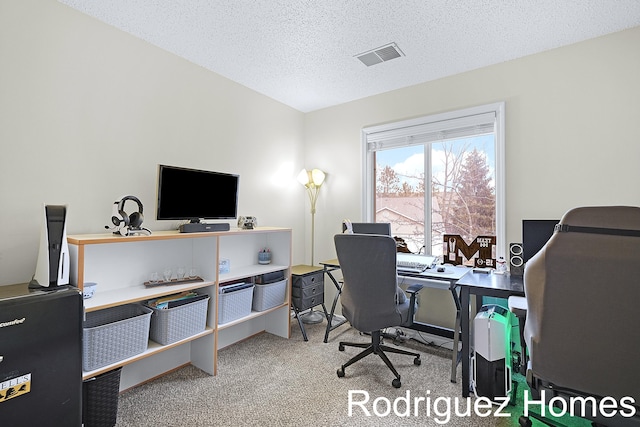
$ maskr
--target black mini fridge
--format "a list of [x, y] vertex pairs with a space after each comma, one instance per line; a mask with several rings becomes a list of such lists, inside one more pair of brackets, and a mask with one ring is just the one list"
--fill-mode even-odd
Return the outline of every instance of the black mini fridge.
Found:
[[28, 284], [20, 285], [0, 286], [0, 424], [4, 426], [82, 426], [82, 327], [83, 305], [82, 296], [77, 288], [68, 286], [53, 288], [49, 290], [28, 290]]

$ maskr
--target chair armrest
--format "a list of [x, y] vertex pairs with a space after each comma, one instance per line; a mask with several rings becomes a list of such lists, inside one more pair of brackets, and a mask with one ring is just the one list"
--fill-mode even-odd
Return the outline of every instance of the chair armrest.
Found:
[[410, 294], [410, 299], [409, 318], [413, 324], [413, 319], [415, 314], [416, 300], [416, 296], [418, 293], [424, 286], [421, 284], [416, 283], [407, 287], [406, 292]]
[[510, 311], [517, 317], [521, 318], [525, 318], [527, 314], [528, 309], [528, 305], [525, 297], [515, 296], [508, 296], [508, 306]]

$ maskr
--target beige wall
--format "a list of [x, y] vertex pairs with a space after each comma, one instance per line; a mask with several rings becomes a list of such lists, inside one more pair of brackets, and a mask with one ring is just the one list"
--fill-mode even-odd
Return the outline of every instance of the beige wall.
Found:
[[[177, 224], [155, 221], [156, 171], [158, 162], [240, 174], [239, 215], [257, 215], [259, 224], [303, 228], [305, 197], [302, 187], [293, 180], [303, 165], [303, 115], [299, 112], [84, 15], [53, 0], [0, 1], [0, 285], [28, 281], [34, 272], [44, 203], [69, 205], [68, 230], [69, 234], [102, 232], [110, 217], [112, 203], [127, 194], [137, 195], [144, 203], [145, 225], [153, 230], [168, 229]], [[294, 232], [294, 247], [302, 247], [304, 234]], [[215, 189], [203, 189], [203, 194], [215, 197]]]
[[332, 237], [343, 218], [358, 219], [362, 218], [361, 187], [363, 158], [360, 130], [364, 127], [499, 101], [506, 102], [506, 190], [507, 242], [521, 242], [521, 219], [556, 218], [572, 207], [584, 205], [640, 205], [640, 64], [640, 27], [516, 60], [310, 113], [305, 115], [305, 158], [327, 171], [328, 177], [316, 213], [316, 259], [334, 257]]

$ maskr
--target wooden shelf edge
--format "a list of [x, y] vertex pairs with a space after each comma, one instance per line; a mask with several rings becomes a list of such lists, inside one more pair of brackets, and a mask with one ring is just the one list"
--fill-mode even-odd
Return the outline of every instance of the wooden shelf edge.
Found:
[[96, 376], [127, 365], [159, 353], [195, 340], [214, 333], [213, 327], [206, 327], [205, 331], [202, 332], [171, 344], [163, 345], [157, 343], [151, 340], [149, 340], [147, 349], [141, 353], [122, 360], [91, 371], [83, 371], [83, 380], [86, 380]]
[[292, 228], [276, 227], [258, 227], [251, 230], [246, 230], [234, 228], [228, 231], [189, 233], [181, 233], [177, 230], [165, 230], [155, 231], [148, 235], [141, 235], [123, 236], [106, 233], [91, 234], [67, 235], [67, 243], [75, 245], [83, 245], [113, 243], [121, 243], [141, 241], [147, 241], [177, 239], [187, 239], [200, 238], [221, 237], [231, 235], [244, 234], [260, 232], [291, 232]]

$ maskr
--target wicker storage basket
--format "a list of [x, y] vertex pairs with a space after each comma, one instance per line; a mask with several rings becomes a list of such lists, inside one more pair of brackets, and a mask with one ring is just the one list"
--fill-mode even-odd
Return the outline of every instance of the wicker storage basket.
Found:
[[118, 404], [121, 368], [116, 369], [87, 380], [83, 381], [83, 396], [82, 401], [83, 405], [82, 416], [83, 425], [86, 427], [112, 427], [116, 425]]
[[258, 284], [254, 286], [254, 292], [252, 306], [253, 310], [258, 311], [263, 311], [276, 306], [283, 304], [285, 299], [286, 291], [287, 279], [285, 279], [280, 281], [268, 284]]
[[124, 305], [86, 313], [86, 319], [83, 325], [83, 370], [90, 371], [117, 362], [145, 351], [148, 345], [151, 310], [139, 304], [126, 304]]
[[207, 298], [176, 307], [165, 309], [158, 309], [150, 307], [153, 312], [151, 319], [150, 332], [150, 338], [157, 343], [164, 345], [170, 344], [199, 333], [205, 330], [209, 297]]
[[252, 286], [241, 290], [227, 293], [218, 294], [218, 323], [221, 324], [227, 323], [250, 314], [252, 308], [253, 290], [254, 286]]

